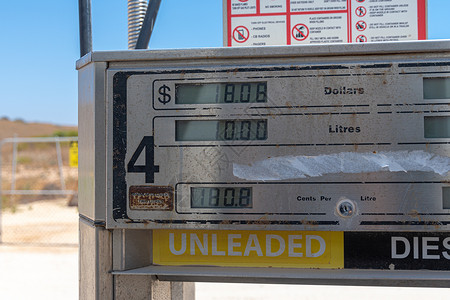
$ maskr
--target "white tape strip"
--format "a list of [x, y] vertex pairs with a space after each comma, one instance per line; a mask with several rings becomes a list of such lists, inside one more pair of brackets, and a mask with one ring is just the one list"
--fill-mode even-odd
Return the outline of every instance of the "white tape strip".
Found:
[[423, 151], [398, 151], [394, 152], [363, 153], [345, 152], [334, 154], [314, 156], [295, 156], [277, 157], [255, 162], [247, 165], [233, 163], [233, 175], [239, 178], [249, 180], [280, 180], [311, 177], [319, 177], [327, 174], [348, 173], [362, 173], [388, 171], [393, 172], [407, 172], [414, 171], [433, 172], [443, 176], [447, 174], [450, 170], [450, 157], [441, 156]]

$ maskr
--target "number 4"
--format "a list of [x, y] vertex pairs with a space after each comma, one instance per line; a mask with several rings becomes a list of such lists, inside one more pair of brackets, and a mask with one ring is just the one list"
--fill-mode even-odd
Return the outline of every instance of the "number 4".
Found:
[[[159, 166], [154, 165], [154, 136], [144, 136], [142, 140], [134, 153], [131, 158], [127, 166], [127, 171], [130, 173], [145, 173], [145, 183], [154, 183], [154, 174], [159, 172]], [[136, 165], [136, 162], [139, 157], [144, 149], [145, 148], [145, 165]]]

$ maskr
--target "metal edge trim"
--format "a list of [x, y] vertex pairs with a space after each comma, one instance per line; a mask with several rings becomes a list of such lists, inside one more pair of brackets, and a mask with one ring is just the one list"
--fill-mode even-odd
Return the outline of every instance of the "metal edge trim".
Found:
[[104, 221], [95, 221], [86, 216], [79, 214], [80, 223], [81, 222], [83, 222], [92, 227], [106, 227], [106, 222]]
[[175, 281], [236, 282], [257, 283], [262, 282], [321, 284], [357, 285], [376, 286], [397, 286], [448, 287], [450, 279], [450, 271], [433, 271], [423, 270], [405, 271], [397, 270], [393, 271], [385, 270], [366, 270], [356, 269], [352, 270], [306, 269], [276, 268], [247, 268], [243, 267], [231, 268], [232, 267], [184, 266], [179, 267], [171, 266], [151, 266], [123, 271], [112, 270], [110, 274], [117, 275], [137, 275], [156, 276], [158, 280], [167, 281]]
[[249, 47], [233, 47], [185, 49], [149, 50], [100, 51], [89, 53], [77, 61], [77, 69], [80, 69], [87, 64], [94, 62], [142, 61], [182, 60], [203, 59], [215, 59], [219, 58], [223, 59], [242, 58], [278, 58], [303, 57], [340, 56], [378, 54], [397, 54], [431, 52], [450, 52], [450, 40], [426, 40], [424, 41], [384, 42], [376, 43], [345, 44], [317, 45], [283, 46]]

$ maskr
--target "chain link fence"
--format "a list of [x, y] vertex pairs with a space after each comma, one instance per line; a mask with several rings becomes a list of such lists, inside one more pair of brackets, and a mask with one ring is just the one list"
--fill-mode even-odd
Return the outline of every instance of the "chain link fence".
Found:
[[11, 244], [44, 245], [52, 246], [61, 245], [69, 245], [74, 246], [78, 244], [78, 216], [77, 199], [78, 171], [76, 167], [69, 166], [69, 151], [77, 141], [77, 137], [45, 137], [43, 138], [8, 138], [0, 141], [0, 243]]

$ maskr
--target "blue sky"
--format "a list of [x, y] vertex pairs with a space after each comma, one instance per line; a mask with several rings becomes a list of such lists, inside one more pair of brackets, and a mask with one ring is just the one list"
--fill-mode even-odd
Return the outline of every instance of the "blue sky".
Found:
[[[0, 80], [0, 117], [5, 116], [13, 120], [20, 119], [30, 122], [34, 121], [68, 125], [77, 125], [77, 73], [75, 63], [79, 56], [78, 11], [78, 0], [9, 1], [0, 0], [0, 61], [1, 65]], [[204, 47], [222, 47], [222, 0], [162, 0], [161, 6], [149, 48], [154, 49]], [[127, 50], [127, 0], [92, 0], [93, 36], [93, 50]], [[428, 0], [428, 39], [441, 39], [450, 38], [449, 0]]]

